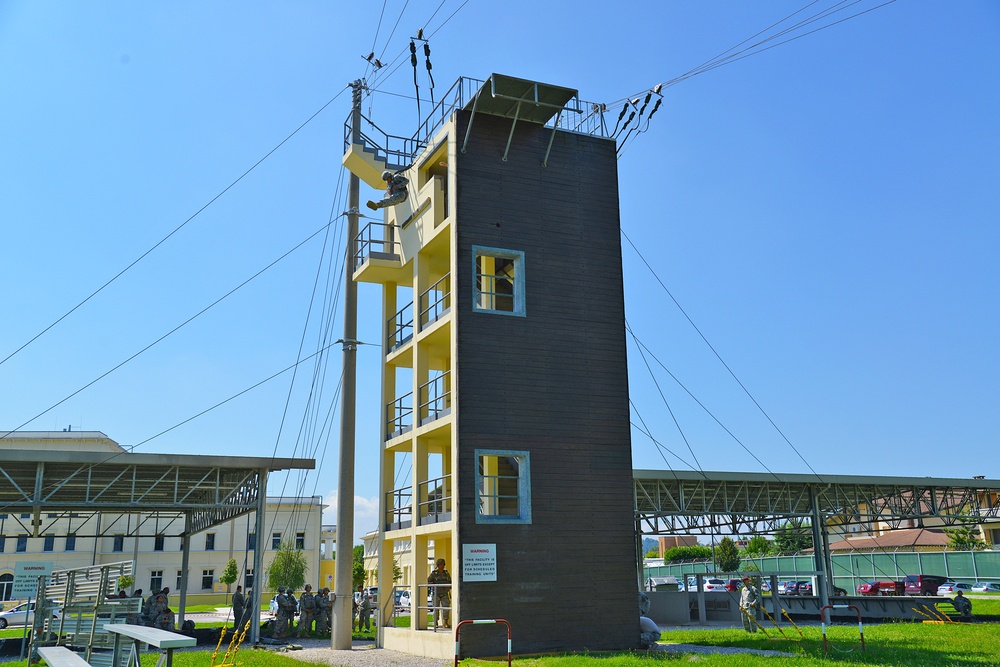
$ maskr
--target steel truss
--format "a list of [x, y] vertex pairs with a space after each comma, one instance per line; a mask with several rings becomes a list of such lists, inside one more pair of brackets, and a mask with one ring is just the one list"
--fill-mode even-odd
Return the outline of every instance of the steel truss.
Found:
[[[269, 471], [285, 469], [311, 469], [315, 465], [312, 459], [294, 459], [88, 452], [46, 452], [22, 450], [5, 450], [0, 465], [0, 511], [30, 536], [39, 537], [60, 519], [78, 520], [76, 536], [101, 536], [111, 531], [133, 536], [144, 525], [154, 521], [161, 534], [179, 536], [190, 535], [256, 510]], [[121, 514], [109, 525], [102, 525], [94, 518], [101, 513]]]
[[1000, 481], [980, 479], [909, 478], [713, 472], [682, 472], [635, 470], [634, 475], [635, 518], [641, 534], [771, 534], [790, 520], [818, 517], [825, 523], [844, 526], [857, 525], [868, 527], [879, 521], [897, 529], [912, 524], [922, 526], [924, 520], [932, 518], [947, 526], [971, 520], [979, 522], [1000, 517]]

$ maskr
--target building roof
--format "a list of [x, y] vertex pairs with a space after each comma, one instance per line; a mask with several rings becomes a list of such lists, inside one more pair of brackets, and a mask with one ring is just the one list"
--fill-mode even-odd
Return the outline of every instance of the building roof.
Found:
[[890, 531], [877, 536], [851, 537], [841, 541], [830, 543], [830, 551], [847, 551], [892, 550], [902, 548], [914, 548], [927, 547], [942, 548], [947, 546], [949, 542], [949, 536], [941, 530], [916, 528]]

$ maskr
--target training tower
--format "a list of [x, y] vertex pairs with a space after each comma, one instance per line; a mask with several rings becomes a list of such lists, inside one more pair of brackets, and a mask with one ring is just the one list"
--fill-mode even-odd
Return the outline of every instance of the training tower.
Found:
[[[346, 133], [344, 164], [370, 186], [383, 189], [382, 170], [400, 170], [409, 180], [407, 201], [369, 216], [353, 243], [354, 279], [383, 285], [383, 351], [379, 555], [381, 646], [449, 659], [456, 651], [454, 628], [461, 619], [506, 619], [512, 627], [514, 653], [630, 648], [638, 646], [637, 574], [615, 140], [607, 138], [600, 106], [581, 103], [575, 90], [494, 74], [486, 82], [460, 78], [411, 138], [388, 136], [365, 118], [363, 131]], [[445, 558], [452, 576], [451, 631], [427, 622], [428, 576], [435, 558]], [[392, 627], [393, 558], [406, 549], [412, 553], [412, 572], [407, 583], [413, 611], [410, 627]], [[467, 625], [460, 632], [461, 655], [499, 655], [507, 651], [503, 626]]]

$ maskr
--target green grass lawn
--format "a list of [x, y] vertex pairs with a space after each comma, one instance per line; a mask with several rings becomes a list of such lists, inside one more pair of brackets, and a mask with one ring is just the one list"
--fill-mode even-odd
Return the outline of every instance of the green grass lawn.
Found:
[[[680, 654], [649, 652], [584, 653], [517, 658], [512, 662], [519, 667], [642, 667], [667, 663], [684, 664], [693, 662], [706, 667], [770, 667], [791, 666], [838, 667], [850, 665], [885, 665], [898, 667], [995, 667], [1000, 664], [1000, 599], [973, 598], [974, 611], [977, 616], [993, 617], [991, 622], [937, 624], [900, 622], [864, 625], [866, 650], [862, 653], [857, 624], [850, 623], [827, 626], [827, 636], [831, 651], [824, 657], [821, 627], [801, 625], [801, 633], [787, 623], [782, 624], [783, 635], [772, 625], [765, 623], [766, 636], [761, 632], [751, 635], [739, 629], [686, 629], [666, 632], [660, 640], [661, 644], [677, 643], [719, 647], [738, 647], [778, 651], [790, 655], [771, 657], [748, 654]], [[245, 647], [238, 653], [237, 664], [246, 667], [302, 667], [302, 663], [281, 654], [252, 650]], [[213, 650], [176, 653], [173, 663], [178, 667], [209, 667]], [[507, 660], [466, 658], [460, 662], [466, 667], [494, 667]], [[22, 627], [0, 631], [0, 637], [23, 636]], [[373, 632], [354, 634], [354, 639], [373, 639]], [[6, 663], [12, 667], [27, 667], [25, 661]], [[215, 663], [223, 659], [220, 653]]]

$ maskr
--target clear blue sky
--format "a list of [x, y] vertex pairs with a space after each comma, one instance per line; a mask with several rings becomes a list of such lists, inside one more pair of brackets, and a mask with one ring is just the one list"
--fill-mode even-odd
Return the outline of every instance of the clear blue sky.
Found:
[[[375, 90], [363, 110], [391, 133], [411, 135], [416, 117], [412, 68], [403, 53], [419, 27], [430, 37], [437, 97], [460, 75], [482, 78], [496, 72], [577, 88], [583, 100], [609, 103], [612, 124], [623, 101], [689, 71], [805, 6], [806, 2], [641, 2], [605, 5], [477, 0], [434, 2], [340, 2], [0, 2], [0, 227], [2, 231], [0, 360], [8, 356], [84, 300], [220, 194], [226, 192], [119, 278], [0, 366], [2, 430], [99, 430], [126, 446], [141, 443], [295, 363], [324, 243], [319, 236], [165, 340], [56, 407], [49, 409], [176, 327], [324, 226], [343, 203], [342, 127], [349, 110], [348, 81], [367, 75]], [[712, 414], [711, 418], [650, 358], [664, 402], [631, 338], [628, 365], [636, 416], [676, 458], [633, 431], [634, 467], [718, 470], [1000, 477], [997, 435], [1000, 305], [1000, 5], [993, 2], [865, 1], [768, 45], [868, 9], [869, 13], [664, 88], [664, 103], [645, 132], [629, 140], [619, 163], [622, 227], [699, 331], [695, 330], [624, 239], [627, 318], [636, 335]], [[319, 474], [272, 484], [269, 492], [335, 495], [338, 417], [333, 413], [332, 436], [319, 436], [339, 378], [340, 350], [333, 348], [320, 407], [306, 408], [313, 366], [304, 363], [290, 393], [290, 372], [139, 447], [137, 451], [317, 457]], [[376, 526], [379, 348], [360, 348], [356, 534]], [[379, 342], [378, 289], [362, 285], [359, 339]], [[702, 340], [699, 330], [778, 428], [772, 426]], [[320, 338], [315, 305], [303, 347], [310, 355]], [[224, 190], [329, 102], [324, 110], [231, 188]], [[361, 56], [372, 52], [391, 65], [375, 78]], [[425, 111], [430, 95], [421, 53], [418, 77]], [[804, 19], [835, 3], [821, 0], [796, 15]]]

